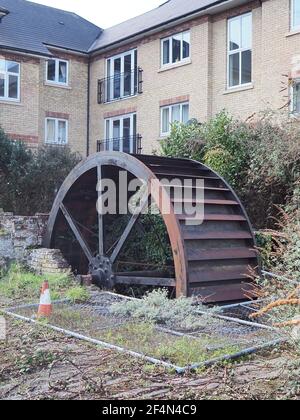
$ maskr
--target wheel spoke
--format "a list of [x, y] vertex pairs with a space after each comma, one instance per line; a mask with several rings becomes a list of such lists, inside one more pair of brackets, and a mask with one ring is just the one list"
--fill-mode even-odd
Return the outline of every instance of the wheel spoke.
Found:
[[[104, 234], [103, 219], [103, 215], [97, 209], [98, 217], [98, 237], [99, 251], [99, 255], [104, 255]], [[98, 200], [98, 204], [101, 197], [101, 192], [99, 189], [99, 182], [101, 181], [102, 177], [102, 169], [101, 165], [98, 165], [97, 170], [97, 180]]]
[[72, 217], [63, 203], [60, 203], [60, 208], [68, 223], [72, 231], [81, 247], [89, 262], [91, 262], [93, 258], [91, 251], [88, 245], [83, 237], [75, 224]]
[[120, 239], [115, 248], [110, 258], [112, 264], [114, 264], [123, 247], [139, 217], [142, 212], [148, 204], [149, 197], [149, 193], [147, 193], [145, 197], [142, 199], [141, 206], [137, 207], [130, 220]]

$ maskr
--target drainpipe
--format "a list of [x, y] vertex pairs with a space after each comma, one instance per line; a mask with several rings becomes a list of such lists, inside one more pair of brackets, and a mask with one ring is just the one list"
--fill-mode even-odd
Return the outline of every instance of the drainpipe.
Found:
[[88, 61], [88, 79], [87, 84], [88, 82], [87, 91], [87, 134], [86, 153], [87, 157], [89, 156], [90, 150], [90, 79], [91, 79], [90, 75], [91, 65], [91, 60], [89, 56]]

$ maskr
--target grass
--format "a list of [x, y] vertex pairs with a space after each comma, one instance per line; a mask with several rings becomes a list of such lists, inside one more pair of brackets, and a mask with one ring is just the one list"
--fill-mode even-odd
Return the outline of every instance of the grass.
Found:
[[0, 275], [0, 294], [8, 298], [16, 300], [21, 300], [25, 302], [35, 302], [39, 300], [41, 287], [43, 280], [48, 280], [52, 299], [55, 300], [65, 298], [69, 295], [72, 300], [82, 299], [86, 299], [86, 290], [79, 287], [70, 273], [58, 274], [52, 274], [41, 276], [27, 270], [19, 264], [13, 264], [7, 272]]
[[144, 354], [179, 366], [183, 366], [198, 363], [224, 355], [237, 353], [241, 348], [227, 343], [217, 350], [210, 350], [209, 347], [215, 343], [215, 338], [203, 337], [198, 339], [194, 339], [187, 337], [178, 337], [158, 331], [153, 324], [141, 322], [142, 323], [129, 323], [118, 328], [107, 330], [101, 337], [102, 340], [122, 347], [140, 352]]
[[89, 298], [90, 296], [86, 288], [85, 288], [81, 286], [75, 286], [67, 291], [66, 294], [66, 298], [70, 300], [72, 303], [81, 302], [86, 302]]

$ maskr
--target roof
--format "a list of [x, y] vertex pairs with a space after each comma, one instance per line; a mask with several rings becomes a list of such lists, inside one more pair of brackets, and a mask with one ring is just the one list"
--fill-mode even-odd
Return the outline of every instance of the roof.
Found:
[[0, 9], [6, 9], [9, 13], [0, 21], [0, 47], [10, 48], [11, 50], [24, 51], [45, 55], [51, 55], [47, 47], [49, 45], [84, 53], [88, 52], [91, 46], [101, 33], [102, 29], [73, 13], [34, 3], [24, 0], [0, 0]]
[[227, 0], [170, 0], [158, 7], [144, 14], [131, 19], [105, 30], [92, 46], [90, 50], [91, 52], [108, 46], [139, 34], [156, 27], [161, 27], [162, 25], [185, 16], [187, 16], [193, 13], [199, 12], [215, 5], [230, 2]]
[[146, 13], [104, 30], [87, 21], [74, 13], [64, 11], [25, 0], [0, 0], [0, 12], [3, 8], [8, 13], [0, 22], [0, 46], [18, 51], [24, 51], [46, 55], [52, 55], [47, 47], [48, 45], [83, 53], [92, 53], [111, 46], [117, 43], [128, 40], [134, 37], [140, 36], [149, 31], [160, 30], [164, 25], [175, 24], [177, 20], [189, 17], [194, 14], [206, 14], [219, 12], [248, 2], [251, 0], [168, 0], [160, 6]]

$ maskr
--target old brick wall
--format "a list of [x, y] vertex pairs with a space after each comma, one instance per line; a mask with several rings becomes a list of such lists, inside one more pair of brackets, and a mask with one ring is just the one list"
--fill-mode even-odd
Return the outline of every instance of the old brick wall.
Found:
[[42, 244], [42, 238], [44, 234], [48, 218], [47, 215], [38, 214], [34, 216], [16, 216], [11, 213], [0, 213], [0, 260], [5, 261], [9, 261], [13, 260], [20, 261], [25, 261], [28, 251], [32, 248], [40, 247]]

